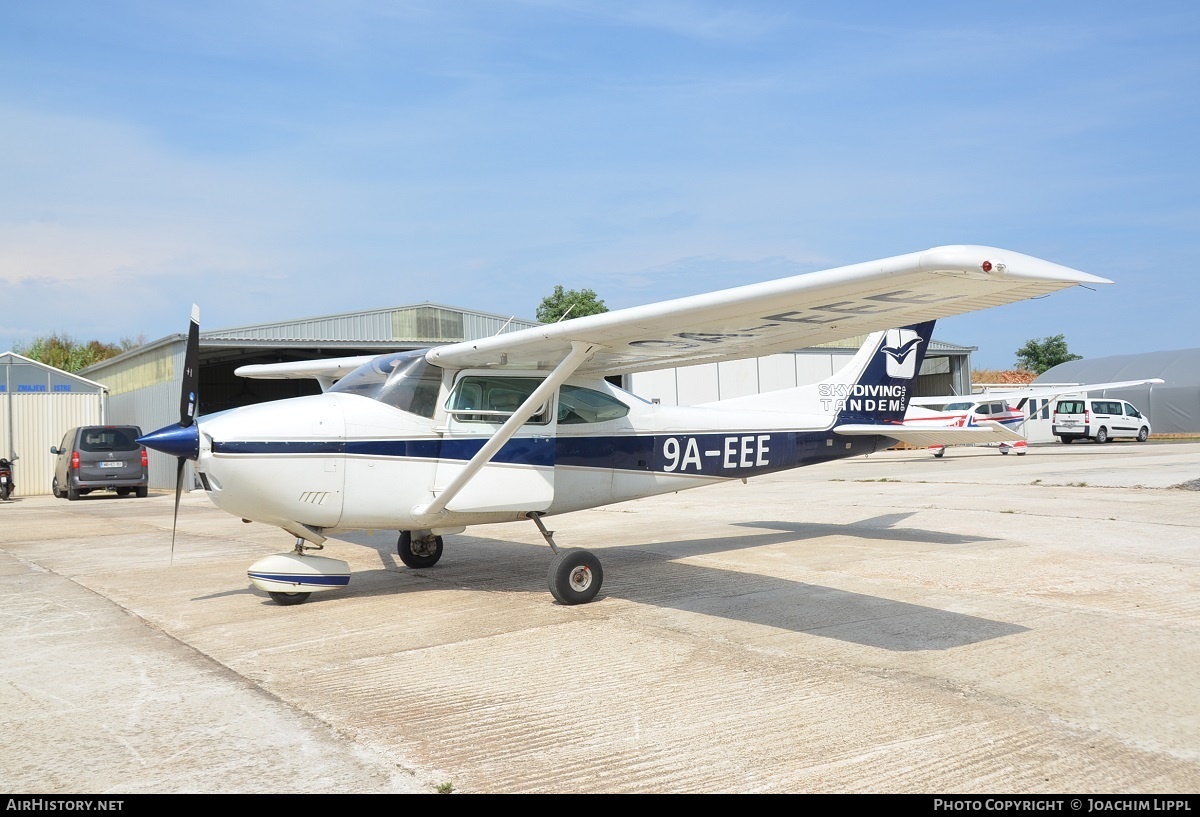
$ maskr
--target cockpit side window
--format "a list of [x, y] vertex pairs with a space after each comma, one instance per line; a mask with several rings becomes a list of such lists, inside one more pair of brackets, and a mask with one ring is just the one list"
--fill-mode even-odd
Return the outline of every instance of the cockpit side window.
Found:
[[[457, 383], [447, 402], [447, 409], [456, 420], [463, 422], [503, 423], [511, 416], [542, 382], [541, 379], [528, 377], [494, 376], [464, 376]], [[533, 424], [546, 424], [549, 419], [544, 405], [526, 422]]]

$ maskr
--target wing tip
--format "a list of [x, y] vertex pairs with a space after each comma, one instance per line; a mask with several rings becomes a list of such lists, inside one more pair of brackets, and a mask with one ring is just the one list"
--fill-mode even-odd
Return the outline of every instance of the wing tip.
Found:
[[949, 268], [1008, 277], [1052, 281], [1078, 285], [1083, 284], [1094, 285], [1113, 284], [1112, 280], [1026, 254], [991, 246], [962, 244], [933, 247], [921, 254], [921, 266], [928, 269]]

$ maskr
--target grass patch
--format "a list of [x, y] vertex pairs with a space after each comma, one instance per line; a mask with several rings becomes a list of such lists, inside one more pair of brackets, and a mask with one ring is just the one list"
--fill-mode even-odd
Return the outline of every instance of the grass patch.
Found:
[[454, 792], [454, 784], [451, 782], [444, 782], [436, 785], [436, 792], [440, 794], [448, 794]]

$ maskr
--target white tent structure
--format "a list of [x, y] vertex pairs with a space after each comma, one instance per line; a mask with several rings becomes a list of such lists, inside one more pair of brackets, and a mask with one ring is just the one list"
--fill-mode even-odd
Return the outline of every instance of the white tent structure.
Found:
[[1151, 422], [1154, 434], [1183, 434], [1200, 432], [1200, 349], [1184, 349], [1070, 361], [1051, 368], [1035, 380], [1034, 384], [1091, 383], [1114, 382], [1148, 378], [1163, 378], [1163, 384], [1141, 386], [1127, 389], [1096, 391], [1091, 396], [1124, 399], [1134, 404]]

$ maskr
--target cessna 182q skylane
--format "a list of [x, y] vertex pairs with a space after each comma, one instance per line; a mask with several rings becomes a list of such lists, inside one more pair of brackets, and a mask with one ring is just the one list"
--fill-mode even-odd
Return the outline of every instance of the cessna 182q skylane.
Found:
[[[875, 452], [919, 431], [901, 427], [936, 319], [1039, 296], [1076, 285], [1112, 282], [1019, 253], [979, 246], [947, 247], [560, 322], [478, 340], [379, 356], [241, 367], [238, 375], [269, 378], [314, 377], [324, 392], [195, 417], [198, 370], [198, 310], [193, 306], [179, 423], [142, 437], [144, 445], [194, 463], [204, 489], [217, 506], [236, 516], [278, 526], [296, 537], [294, 551], [264, 558], [249, 568], [250, 581], [282, 605], [303, 602], [311, 593], [349, 584], [347, 562], [311, 554], [331, 535], [354, 529], [397, 529], [399, 558], [410, 568], [431, 568], [443, 554], [443, 537], [476, 524], [530, 521], [540, 529], [554, 554], [548, 570], [551, 594], [564, 605], [593, 600], [604, 581], [601, 563], [588, 549], [558, 549], [543, 517]], [[872, 332], [851, 363], [821, 383], [690, 407], [657, 405], [613, 386], [606, 375], [762, 356]], [[976, 429], [919, 429], [926, 444], [955, 442]]]

